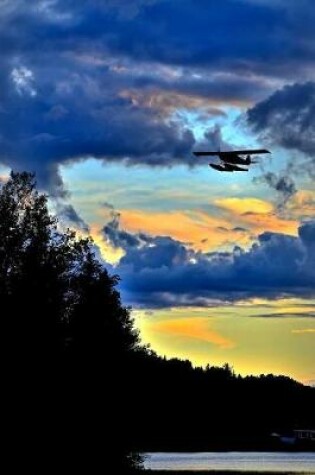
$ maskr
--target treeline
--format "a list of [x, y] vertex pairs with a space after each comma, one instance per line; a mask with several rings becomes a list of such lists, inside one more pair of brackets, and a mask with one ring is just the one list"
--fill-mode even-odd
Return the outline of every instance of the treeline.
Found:
[[62, 473], [69, 470], [102, 471], [106, 473], [130, 473], [141, 466], [137, 453], [148, 450], [201, 450], [260, 447], [270, 432], [314, 426], [315, 391], [284, 377], [238, 378], [228, 366], [221, 368], [193, 368], [189, 361], [167, 360], [142, 347], [129, 310], [122, 305], [116, 286], [119, 278], [109, 275], [94, 255], [92, 240], [76, 238], [72, 231], [61, 232], [56, 221], [49, 212], [46, 196], [37, 192], [34, 176], [27, 173], [12, 174], [10, 180], [0, 188], [0, 295], [4, 370], [2, 374], [5, 451], [9, 458], [11, 468], [44, 472], [51, 469]]
[[189, 361], [183, 361], [176, 359], [168, 360], [153, 355], [143, 354], [137, 361], [137, 373], [143, 383], [133, 391], [133, 405], [138, 415], [138, 426], [140, 430], [134, 438], [137, 448], [146, 451], [263, 450], [314, 449], [314, 445], [286, 446], [270, 434], [276, 433], [290, 435], [294, 429], [315, 428], [315, 388], [307, 387], [285, 376], [263, 375], [259, 377], [242, 377], [234, 374], [233, 370], [227, 365], [221, 367], [194, 368]]

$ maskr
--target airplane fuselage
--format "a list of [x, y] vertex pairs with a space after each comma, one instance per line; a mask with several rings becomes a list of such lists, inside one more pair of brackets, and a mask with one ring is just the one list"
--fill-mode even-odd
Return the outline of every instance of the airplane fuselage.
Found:
[[221, 161], [227, 163], [241, 165], [249, 165], [250, 163], [250, 158], [248, 155], [245, 159], [238, 155], [230, 154], [229, 155], [225, 154], [221, 154], [219, 153], [218, 155]]

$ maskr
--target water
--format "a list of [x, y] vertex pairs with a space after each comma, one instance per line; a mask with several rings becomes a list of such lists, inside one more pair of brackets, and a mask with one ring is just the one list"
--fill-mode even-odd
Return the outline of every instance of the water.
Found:
[[148, 453], [145, 462], [145, 468], [155, 470], [220, 470], [224, 471], [228, 470], [243, 471], [258, 471], [265, 472], [272, 471], [276, 472], [315, 473], [315, 453], [308, 453], [304, 452], [294, 453], [270, 453], [240, 452], [206, 453]]

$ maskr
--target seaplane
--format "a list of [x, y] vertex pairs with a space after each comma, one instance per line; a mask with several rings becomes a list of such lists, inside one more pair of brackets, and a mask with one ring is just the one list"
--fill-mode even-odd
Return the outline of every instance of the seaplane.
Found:
[[221, 164], [209, 163], [209, 166], [214, 169], [221, 172], [245, 172], [249, 171], [248, 168], [243, 167], [248, 167], [252, 164], [259, 163], [252, 159], [252, 155], [272, 153], [268, 150], [264, 149], [250, 149], [248, 150], [219, 151], [196, 151], [192, 153], [197, 157], [206, 156], [218, 156], [221, 161]]

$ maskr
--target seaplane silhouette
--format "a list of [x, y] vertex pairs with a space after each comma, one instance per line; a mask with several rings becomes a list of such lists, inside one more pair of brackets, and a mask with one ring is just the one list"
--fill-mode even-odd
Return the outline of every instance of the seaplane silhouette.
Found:
[[[221, 159], [221, 164], [209, 163], [209, 166], [216, 170], [221, 172], [248, 171], [248, 168], [242, 168], [245, 166], [250, 166], [250, 165], [258, 162], [252, 159], [252, 155], [272, 153], [268, 150], [264, 149], [251, 149], [247, 150], [220, 151], [197, 151], [193, 152], [195, 156], [199, 157], [202, 156], [217, 156]], [[245, 159], [240, 155], [246, 155]]]

